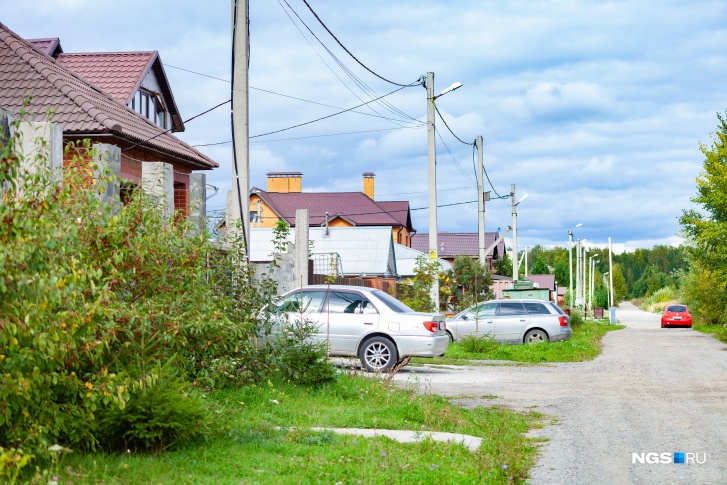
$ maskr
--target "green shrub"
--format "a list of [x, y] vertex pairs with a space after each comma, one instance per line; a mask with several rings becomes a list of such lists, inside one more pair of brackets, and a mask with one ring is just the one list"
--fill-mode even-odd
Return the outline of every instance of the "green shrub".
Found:
[[180, 380], [172, 377], [165, 377], [154, 385], [140, 387], [132, 392], [124, 410], [112, 407], [100, 417], [98, 423], [98, 437], [103, 448], [110, 451], [149, 451], [158, 453], [175, 444], [187, 441], [197, 437], [209, 435], [214, 429], [211, 423], [211, 412], [206, 402], [199, 393], [189, 390], [187, 384]]
[[569, 316], [570, 318], [570, 323], [571, 327], [577, 327], [581, 325], [585, 322], [585, 319], [582, 311], [578, 309], [572, 309]]
[[462, 347], [464, 351], [472, 353], [485, 353], [494, 350], [498, 345], [498, 343], [490, 334], [478, 336], [470, 335], [463, 337], [460, 341]]
[[280, 354], [279, 358], [280, 364], [279, 371], [283, 380], [288, 380], [299, 385], [320, 385], [333, 381], [337, 375], [334, 367], [327, 359], [326, 343], [315, 343], [313, 340], [317, 332], [317, 326], [303, 319], [293, 319], [284, 324], [276, 340]]

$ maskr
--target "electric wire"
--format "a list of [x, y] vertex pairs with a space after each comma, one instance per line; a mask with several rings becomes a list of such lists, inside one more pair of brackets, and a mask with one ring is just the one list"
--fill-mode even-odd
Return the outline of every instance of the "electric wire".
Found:
[[380, 79], [394, 85], [404, 87], [409, 85], [400, 84], [385, 78], [377, 73], [370, 69], [351, 53], [331, 31], [327, 26], [320, 18], [316, 12], [311, 7], [306, 0], [302, 0], [321, 25], [333, 38], [343, 50], [361, 66], [369, 72]]
[[[337, 109], [342, 109], [342, 108], [324, 103], [323, 103], [289, 95], [253, 86], [248, 86], [249, 89], [259, 91], [278, 96], [321, 106]], [[230, 84], [229, 80], [220, 78], [181, 67], [165, 64], [165, 67], [169, 67], [193, 74], [224, 82]], [[379, 114], [372, 113], [368, 113], [361, 111], [354, 111], [355, 113], [373, 117], [378, 117], [386, 120], [410, 123], [410, 121], [393, 119]], [[426, 122], [414, 119], [408, 115], [405, 116], [409, 118], [414, 122], [422, 125], [426, 125]]]
[[464, 141], [457, 136], [449, 126], [439, 111], [437, 106], [434, 103], [435, 110], [441, 120], [452, 135], [462, 144], [474, 146], [474, 143], [469, 143]]
[[347, 109], [309, 121], [301, 123], [281, 129], [261, 134], [255, 135], [248, 137], [251, 139], [266, 136], [296, 128], [317, 122], [326, 119], [351, 111], [360, 107], [376, 101], [387, 96], [389, 96], [405, 88], [401, 87], [395, 90], [370, 101], [365, 102], [351, 108]]
[[[157, 138], [161, 136], [170, 132], [180, 125], [176, 125], [168, 129], [161, 132], [156, 135], [142, 141], [138, 142], [131, 146], [121, 150], [121, 152], [127, 151], [132, 149]], [[214, 110], [228, 103], [231, 103], [231, 100], [227, 100], [205, 111], [193, 116], [182, 122], [184, 124], [189, 122]]]
[[464, 170], [456, 159], [448, 146], [442, 137], [438, 129], [437, 130], [435, 126], [435, 132], [446, 149], [453, 161], [455, 165], [461, 174], [476, 186], [476, 182], [473, 182], [469, 174]]
[[[379, 95], [369, 87], [352, 72], [320, 39], [286, 0], [281, 0], [287, 5], [289, 10], [294, 14], [299, 21], [327, 52], [336, 63], [362, 91], [372, 98]], [[383, 107], [396, 115], [406, 117], [418, 122], [419, 121], [400, 110], [386, 101], [378, 103]], [[305, 36], [283, 5], [280, 0], [278, 1], [288, 17], [318, 56], [321, 57], [310, 42]], [[360, 99], [344, 82], [321, 58], [324, 63], [354, 96]], [[396, 84], [402, 87], [410, 87], [418, 84], [419, 80], [408, 85]], [[376, 112], [371, 106], [367, 107], [376, 113]]]

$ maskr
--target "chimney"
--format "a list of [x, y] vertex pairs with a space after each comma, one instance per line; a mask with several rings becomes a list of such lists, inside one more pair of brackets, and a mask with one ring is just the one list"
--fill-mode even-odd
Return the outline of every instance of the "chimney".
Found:
[[267, 191], [277, 193], [298, 193], [302, 192], [302, 172], [269, 172], [267, 175]]
[[374, 200], [374, 180], [375, 174], [372, 172], [364, 172], [363, 175], [363, 190], [364, 194], [368, 196], [370, 199]]

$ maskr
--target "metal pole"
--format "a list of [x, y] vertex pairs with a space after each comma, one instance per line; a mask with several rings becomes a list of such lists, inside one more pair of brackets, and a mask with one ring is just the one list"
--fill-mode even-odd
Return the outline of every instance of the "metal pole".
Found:
[[517, 238], [517, 222], [515, 194], [515, 184], [511, 184], [512, 217], [513, 237], [513, 288], [515, 288], [515, 284], [518, 279], [518, 261]]
[[250, 249], [248, 236], [250, 227], [249, 212], [249, 120], [248, 53], [249, 49], [248, 24], [248, 0], [232, 0], [233, 24], [233, 49], [234, 53], [232, 71], [232, 99], [231, 110], [233, 134], [232, 192], [233, 200], [230, 218], [227, 222], [228, 230], [233, 232], [238, 220], [242, 219], [243, 237], [245, 245], [246, 258], [249, 260]]
[[484, 266], [486, 263], [486, 254], [485, 249], [486, 245], [485, 240], [485, 198], [483, 182], [483, 140], [482, 136], [477, 136], [476, 142], [478, 157], [477, 175], [478, 197], [478, 250], [480, 264]]
[[[437, 207], [436, 176], [435, 126], [434, 85], [434, 72], [427, 72], [426, 79], [427, 101], [427, 125], [428, 147], [428, 189], [429, 211], [429, 258], [436, 262], [438, 259]], [[439, 282], [437, 277], [433, 283], [430, 293], [431, 298], [435, 304], [436, 311], [439, 311]]]

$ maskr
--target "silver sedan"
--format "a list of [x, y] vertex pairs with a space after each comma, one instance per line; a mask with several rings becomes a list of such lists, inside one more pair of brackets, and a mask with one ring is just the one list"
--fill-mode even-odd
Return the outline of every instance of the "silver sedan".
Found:
[[570, 339], [572, 334], [569, 316], [559, 307], [551, 301], [505, 299], [483, 302], [466, 309], [453, 317], [447, 320], [447, 331], [451, 340], [456, 341], [467, 335], [491, 335], [496, 341], [516, 344], [559, 341]]
[[374, 288], [338, 285], [309, 285], [286, 293], [277, 301], [274, 313], [285, 314], [288, 320], [301, 319], [317, 325], [316, 342], [329, 344], [330, 356], [357, 356], [367, 371], [387, 371], [407, 357], [431, 357], [443, 354], [449, 342], [443, 315], [416, 312], [385, 292]]

